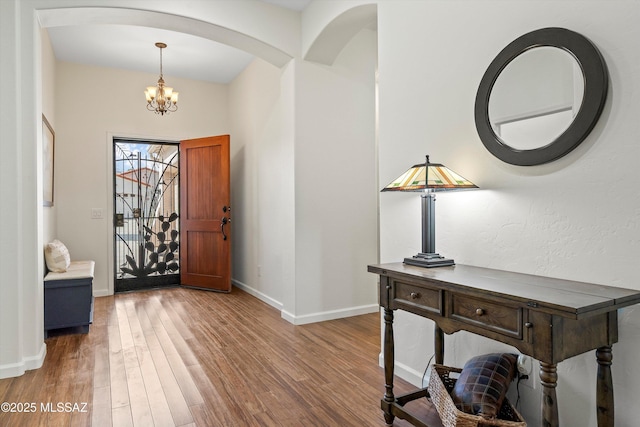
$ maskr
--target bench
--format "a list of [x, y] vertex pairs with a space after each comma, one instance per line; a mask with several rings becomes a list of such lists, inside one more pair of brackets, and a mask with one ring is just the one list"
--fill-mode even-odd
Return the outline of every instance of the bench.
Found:
[[93, 305], [92, 286], [95, 265], [94, 261], [71, 261], [64, 272], [48, 272], [44, 278], [44, 334], [47, 339], [50, 330], [77, 327], [80, 333], [88, 333], [93, 319]]

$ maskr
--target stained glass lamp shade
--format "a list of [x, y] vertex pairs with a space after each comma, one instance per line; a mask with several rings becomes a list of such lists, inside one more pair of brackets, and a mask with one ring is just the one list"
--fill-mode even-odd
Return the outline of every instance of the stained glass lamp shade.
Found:
[[429, 162], [429, 156], [426, 156], [426, 163], [414, 165], [384, 188], [381, 192], [390, 191], [398, 191], [421, 192], [422, 206], [422, 251], [410, 258], [405, 258], [404, 263], [426, 267], [432, 267], [454, 265], [454, 260], [439, 255], [435, 250], [435, 192], [479, 188], [473, 183], [441, 164]]

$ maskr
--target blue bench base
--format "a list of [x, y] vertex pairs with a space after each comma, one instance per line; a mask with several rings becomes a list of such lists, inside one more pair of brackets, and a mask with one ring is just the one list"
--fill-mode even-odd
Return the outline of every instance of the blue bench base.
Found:
[[56, 280], [44, 281], [44, 330], [45, 338], [47, 338], [50, 330], [75, 327], [81, 333], [88, 333], [90, 325], [93, 319], [93, 311], [92, 278], [80, 278], [76, 279]]

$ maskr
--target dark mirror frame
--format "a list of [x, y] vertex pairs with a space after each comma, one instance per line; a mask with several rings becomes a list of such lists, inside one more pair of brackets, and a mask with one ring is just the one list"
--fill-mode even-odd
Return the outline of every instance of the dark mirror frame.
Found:
[[[564, 28], [544, 28], [526, 34], [518, 38], [505, 47], [490, 64], [480, 83], [475, 102], [475, 116], [476, 128], [483, 144], [494, 156], [507, 163], [522, 166], [538, 165], [554, 161], [570, 152], [584, 140], [594, 127], [602, 112], [606, 101], [608, 89], [608, 71], [604, 60], [598, 49], [584, 36]], [[498, 77], [504, 68], [519, 55], [530, 49], [543, 46], [556, 47], [570, 53], [577, 61], [581, 67], [584, 79], [584, 97], [578, 113], [568, 128], [552, 142], [542, 147], [529, 150], [521, 150], [511, 147], [495, 133], [489, 120], [488, 107], [492, 89]]]

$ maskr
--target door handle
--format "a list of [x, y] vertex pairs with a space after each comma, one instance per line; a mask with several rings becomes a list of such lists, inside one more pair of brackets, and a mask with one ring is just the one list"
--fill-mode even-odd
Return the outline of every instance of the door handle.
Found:
[[225, 232], [224, 227], [225, 225], [231, 222], [231, 218], [223, 217], [221, 220], [221, 231], [223, 236], [223, 240], [227, 240], [227, 236]]

